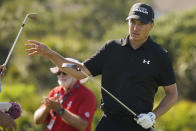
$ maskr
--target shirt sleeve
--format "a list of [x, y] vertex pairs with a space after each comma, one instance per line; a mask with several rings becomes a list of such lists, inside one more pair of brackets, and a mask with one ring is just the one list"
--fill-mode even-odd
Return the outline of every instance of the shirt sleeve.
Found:
[[161, 86], [168, 86], [173, 84], [177, 82], [176, 81], [173, 68], [172, 65], [172, 63], [169, 57], [168, 52], [166, 52], [165, 55], [162, 56], [162, 61], [163, 61], [160, 66], [161, 67], [159, 75], [159, 83], [157, 83]]
[[90, 58], [85, 61], [84, 60], [84, 65], [86, 66], [93, 76], [95, 76], [101, 74], [105, 59], [106, 58], [108, 53], [109, 53], [109, 49], [111, 46], [110, 47], [111, 43], [110, 45], [111, 42], [108, 42], [100, 49]]
[[92, 122], [93, 117], [96, 110], [97, 104], [96, 97], [92, 94], [88, 94], [86, 93], [82, 99], [81, 99], [79, 107], [78, 106], [78, 111], [79, 111], [77, 115], [86, 120], [90, 122], [88, 123]]

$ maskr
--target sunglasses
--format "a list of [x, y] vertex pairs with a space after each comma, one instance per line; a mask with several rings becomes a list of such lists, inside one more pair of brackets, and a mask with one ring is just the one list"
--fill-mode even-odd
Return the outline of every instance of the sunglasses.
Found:
[[55, 74], [58, 75], [62, 74], [65, 75], [67, 74], [61, 71], [59, 71]]

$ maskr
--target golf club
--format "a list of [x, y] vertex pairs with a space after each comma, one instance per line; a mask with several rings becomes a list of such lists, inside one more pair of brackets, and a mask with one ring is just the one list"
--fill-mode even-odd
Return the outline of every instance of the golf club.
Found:
[[[11, 48], [5, 61], [3, 65], [6, 66], [9, 59], [12, 53], [16, 43], [23, 29], [27, 19], [29, 18], [32, 19], [36, 19], [37, 18], [37, 14], [35, 13], [30, 13], [29, 15], [28, 13], [24, 19], [23, 23], [20, 29], [14, 42]], [[1, 91], [1, 75], [0, 77], [0, 93]]]
[[[136, 113], [133, 111], [122, 102], [107, 90], [102, 86], [101, 85], [101, 84], [97, 82], [94, 78], [90, 76], [85, 72], [79, 68], [76, 64], [67, 63], [63, 63], [62, 66], [62, 68], [71, 68], [81, 72], [83, 74], [94, 82], [100, 87], [102, 87], [100, 88], [104, 91], [109, 95], [117, 102], [123, 107], [127, 110], [137, 119], [138, 118]], [[156, 131], [155, 128], [151, 127], [150, 126], [151, 131]]]
[[4, 62], [3, 66], [4, 64], [6, 66], [9, 59], [12, 53], [16, 43], [23, 29], [27, 19], [29, 18], [32, 19], [36, 19], [37, 18], [37, 14], [35, 13], [29, 13], [31, 14], [27, 14], [20, 29], [14, 42], [11, 49], [10, 50], [5, 62]]

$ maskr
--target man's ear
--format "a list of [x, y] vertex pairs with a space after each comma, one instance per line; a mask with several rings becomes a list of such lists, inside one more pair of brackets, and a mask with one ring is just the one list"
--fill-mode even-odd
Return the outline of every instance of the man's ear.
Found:
[[151, 25], [151, 30], [152, 30], [154, 26], [154, 22], [151, 22], [150, 27]]

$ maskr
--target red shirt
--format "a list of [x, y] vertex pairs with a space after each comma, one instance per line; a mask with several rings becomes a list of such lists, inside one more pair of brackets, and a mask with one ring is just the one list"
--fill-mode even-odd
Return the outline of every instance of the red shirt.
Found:
[[[50, 92], [48, 97], [51, 98], [57, 99], [57, 95], [59, 96], [60, 96], [60, 100], [64, 98], [66, 95], [70, 94], [64, 102], [63, 102], [62, 106], [67, 110], [68, 110], [73, 113], [88, 121], [89, 123], [88, 127], [87, 127], [86, 131], [91, 131], [91, 127], [94, 113], [96, 109], [97, 104], [95, 95], [87, 88], [77, 82], [71, 90], [66, 91], [65, 92], [63, 88], [59, 86], [55, 88]], [[56, 116], [52, 115], [52, 110], [50, 110], [50, 114], [47, 120], [47, 122], [46, 131], [78, 131], [77, 129], [69, 125], [56, 113]], [[72, 92], [71, 95], [69, 92], [71, 91]], [[58, 95], [60, 93], [61, 95]]]

